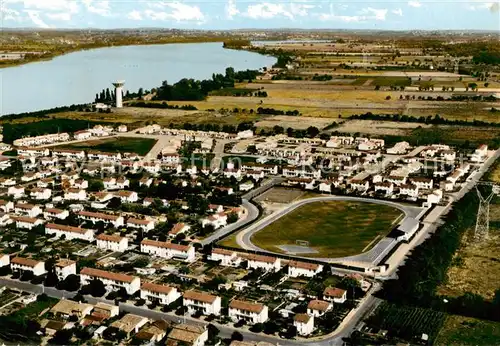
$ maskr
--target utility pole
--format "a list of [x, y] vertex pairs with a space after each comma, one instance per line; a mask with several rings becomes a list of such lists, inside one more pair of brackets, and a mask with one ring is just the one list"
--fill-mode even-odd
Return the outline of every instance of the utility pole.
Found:
[[476, 191], [479, 198], [479, 205], [478, 209], [477, 218], [474, 237], [476, 241], [481, 241], [487, 239], [489, 234], [489, 217], [490, 203], [496, 193], [493, 191], [484, 197], [476, 186]]

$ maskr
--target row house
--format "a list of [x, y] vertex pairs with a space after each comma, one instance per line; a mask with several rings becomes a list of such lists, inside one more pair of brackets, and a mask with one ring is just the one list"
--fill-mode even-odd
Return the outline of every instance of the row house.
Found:
[[193, 314], [200, 311], [203, 315], [214, 315], [219, 316], [221, 311], [221, 298], [207, 293], [193, 290], [184, 292], [183, 297], [183, 306], [187, 308], [189, 314]]
[[44, 220], [25, 216], [15, 216], [11, 215], [10, 218], [12, 221], [16, 223], [16, 227], [18, 228], [31, 230], [33, 228], [44, 224]]
[[184, 223], [176, 223], [168, 233], [168, 236], [171, 238], [175, 238], [178, 234], [182, 234], [188, 232], [191, 227], [188, 225]]
[[140, 219], [132, 218], [128, 218], [127, 221], [127, 227], [136, 228], [138, 228], [145, 232], [147, 232], [154, 229], [155, 227], [155, 222], [152, 220]]
[[104, 250], [108, 250], [116, 252], [125, 252], [128, 247], [128, 238], [115, 235], [100, 234], [96, 237], [97, 243], [97, 247]]
[[55, 234], [59, 238], [63, 236], [68, 240], [78, 239], [90, 242], [94, 242], [94, 231], [90, 229], [86, 229], [82, 228], [56, 224], [50, 223], [45, 225], [45, 234]]
[[11, 218], [11, 215], [8, 214], [3, 212], [0, 212], [0, 227], [4, 227], [14, 222]]
[[103, 184], [105, 189], [109, 190], [113, 190], [118, 189], [118, 190], [128, 188], [130, 185], [130, 180], [124, 177], [115, 178], [113, 177], [107, 177], [103, 179]]
[[64, 199], [67, 200], [83, 201], [87, 200], [87, 195], [86, 190], [82, 189], [74, 188], [69, 188], [65, 191], [64, 195]]
[[25, 215], [33, 218], [38, 216], [38, 215], [42, 214], [42, 210], [40, 206], [27, 203], [17, 203], [14, 208], [14, 212], [19, 215]]
[[14, 208], [14, 203], [11, 201], [4, 200], [0, 200], [0, 210], [3, 212], [7, 213], [13, 210]]
[[404, 184], [399, 187], [399, 191], [400, 195], [404, 195], [409, 197], [412, 198], [417, 198], [419, 195], [419, 190], [418, 186], [410, 184]]
[[82, 150], [61, 149], [55, 149], [51, 152], [54, 156], [66, 158], [66, 159], [81, 160], [85, 159], [86, 156], [84, 151]]
[[143, 186], [150, 187], [153, 183], [153, 179], [150, 177], [144, 177], [139, 180], [139, 186]]
[[37, 200], [46, 200], [50, 198], [52, 194], [52, 190], [47, 188], [40, 188], [36, 187], [38, 188], [33, 188], [30, 192], [30, 197]]
[[42, 275], [46, 273], [45, 262], [22, 257], [15, 257], [10, 261], [10, 265], [12, 272], [20, 272], [22, 276], [23, 272], [31, 272], [34, 276], [38, 276]]
[[394, 184], [393, 184], [389, 182], [382, 182], [374, 184], [375, 193], [376, 192], [380, 192], [386, 195], [386, 196], [390, 196], [393, 194], [394, 190]]
[[54, 265], [55, 272], [57, 276], [59, 281], [63, 281], [64, 280], [70, 275], [76, 275], [76, 261], [71, 260], [67, 259], [59, 259]]
[[115, 273], [97, 269], [85, 267], [80, 272], [80, 281], [82, 286], [89, 284], [91, 281], [96, 279], [102, 281], [107, 291], [118, 290], [116, 289], [124, 288], [129, 295], [131, 295], [140, 290], [141, 283], [140, 282], [140, 278], [124, 274], [119, 273]]
[[81, 211], [76, 214], [83, 220], [90, 221], [95, 223], [99, 222], [103, 222], [106, 224], [111, 224], [116, 228], [117, 228], [124, 225], [124, 218], [121, 216], [112, 215], [103, 213], [98, 213], [86, 211]]
[[123, 190], [116, 192], [116, 197], [120, 198], [121, 202], [124, 203], [134, 203], [138, 201], [139, 199], [137, 192], [133, 191]]
[[252, 170], [248, 170], [244, 172], [245, 177], [250, 178], [251, 178], [254, 180], [258, 181], [265, 178], [265, 174], [264, 171]]
[[293, 277], [302, 277], [300, 276], [309, 277], [313, 277], [322, 272], [323, 269], [323, 265], [312, 263], [297, 261], [293, 260], [288, 263], [288, 276]]
[[87, 156], [89, 160], [106, 161], [119, 161], [123, 158], [122, 157], [121, 153], [102, 152], [98, 151], [89, 151], [87, 155]]
[[195, 248], [191, 245], [186, 245], [176, 244], [169, 242], [153, 241], [155, 240], [144, 239], [141, 243], [141, 252], [153, 255], [164, 258], [171, 259], [171, 258], [180, 259], [187, 262], [191, 262], [195, 260]]
[[[225, 170], [224, 168], [223, 174], [225, 178], [230, 178], [234, 177], [235, 179], [240, 180], [242, 177], [242, 172], [240, 169], [234, 168], [226, 168]], [[229, 164], [228, 165], [229, 167]]]
[[41, 177], [39, 172], [27, 172], [29, 173], [25, 173], [21, 178], [21, 181], [24, 182], [30, 182], [36, 180], [41, 178], [39, 177]]
[[220, 265], [223, 266], [238, 267], [241, 263], [241, 258], [238, 254], [237, 252], [220, 248], [214, 248], [211, 253], [210, 260], [219, 262], [220, 260]]
[[317, 169], [314, 169], [306, 167], [295, 167], [289, 166], [283, 168], [283, 176], [288, 177], [300, 177], [307, 178], [320, 179], [321, 177], [321, 170]]
[[45, 144], [49, 144], [58, 142], [69, 141], [71, 136], [67, 133], [57, 133], [55, 134], [51, 134], [33, 137], [27, 137], [19, 139], [14, 140], [13, 144], [16, 146], [25, 147], [33, 146], [37, 146]]
[[95, 200], [100, 203], [105, 203], [109, 201], [114, 198], [114, 195], [112, 193], [102, 191], [104, 192], [100, 192], [94, 193]]
[[273, 165], [256, 163], [242, 163], [241, 169], [245, 172], [248, 171], [257, 171], [272, 175], [277, 175], [278, 173], [278, 167], [277, 165]]
[[339, 288], [333, 287], [326, 287], [323, 293], [323, 299], [328, 302], [332, 302], [341, 304], [345, 302], [347, 298], [347, 291]]
[[[150, 161], [148, 162], [144, 162], [142, 165], [143, 169], [148, 173], [154, 175], [159, 174], [161, 170], [161, 166], [159, 162], [155, 161]], [[190, 174], [196, 174], [196, 172], [192, 173], [187, 173]]]
[[319, 182], [318, 188], [320, 192], [332, 193], [332, 186], [336, 188], [339, 188], [343, 181], [343, 177], [338, 177], [336, 178], [332, 178], [327, 180], [323, 180]]
[[86, 130], [82, 130], [80, 131], [74, 132], [74, 139], [77, 140], [87, 140], [91, 138], [92, 137], [92, 133], [90, 131]]
[[46, 148], [34, 148], [26, 147], [22, 147], [17, 149], [18, 155], [23, 156], [49, 156], [50, 154], [50, 150]]
[[55, 181], [54, 178], [44, 178], [46, 179], [42, 179], [38, 181], [37, 180], [36, 186], [40, 188], [47, 188], [52, 187], [55, 185]]
[[433, 179], [429, 178], [421, 177], [410, 177], [409, 179], [410, 183], [414, 184], [415, 185], [421, 189], [432, 189], [433, 187]]
[[45, 167], [52, 166], [56, 166], [58, 163], [58, 158], [54, 156], [50, 157], [42, 157], [39, 161], [40, 165]]
[[161, 159], [162, 163], [169, 164], [179, 164], [181, 161], [180, 155], [176, 153], [162, 153]]
[[18, 185], [20, 186], [10, 186], [8, 189], [7, 194], [15, 199], [17, 199], [22, 198], [25, 194], [25, 190], [24, 186]]
[[294, 326], [295, 326], [297, 330], [297, 334], [301, 336], [307, 336], [313, 333], [314, 329], [314, 317], [315, 316], [302, 313], [301, 313], [294, 315]]
[[395, 144], [392, 148], [389, 148], [386, 150], [387, 154], [396, 155], [403, 155], [407, 153], [410, 148], [411, 147], [409, 143], [405, 141], [401, 142], [399, 142]]
[[246, 256], [247, 262], [247, 269], [262, 269], [267, 272], [267, 271], [278, 272], [281, 268], [281, 259], [276, 257], [267, 256], [254, 254], [249, 254], [251, 255]]
[[331, 148], [338, 148], [344, 146], [350, 146], [354, 144], [354, 137], [346, 136], [332, 136], [326, 144], [326, 147]]
[[391, 183], [397, 186], [400, 186], [406, 184], [407, 178], [408, 177], [404, 176], [391, 175], [385, 178], [384, 177], [384, 181]]
[[353, 190], [365, 193], [370, 188], [370, 184], [368, 180], [364, 180], [352, 179], [350, 182], [350, 186]]
[[308, 303], [307, 310], [307, 314], [315, 317], [319, 317], [322, 316], [331, 310], [332, 310], [333, 307], [331, 303], [327, 301], [320, 300], [314, 299], [316, 300], [312, 300]]
[[77, 179], [72, 183], [72, 187], [78, 189], [83, 190], [87, 189], [89, 185], [88, 186], [88, 181], [83, 179]]
[[263, 323], [267, 321], [268, 317], [268, 307], [262, 304], [238, 300], [235, 299], [230, 302], [228, 312], [229, 317], [233, 322], [237, 322], [243, 320], [248, 323], [252, 324]]
[[181, 297], [181, 293], [175, 287], [164, 285], [151, 283], [147, 282], [148, 283], [142, 283], [140, 290], [140, 297], [150, 303], [156, 302], [162, 305], [169, 305]]
[[122, 160], [120, 163], [122, 170], [126, 168], [130, 170], [131, 172], [136, 173], [138, 170], [140, 166], [140, 162], [138, 161], [126, 160]]

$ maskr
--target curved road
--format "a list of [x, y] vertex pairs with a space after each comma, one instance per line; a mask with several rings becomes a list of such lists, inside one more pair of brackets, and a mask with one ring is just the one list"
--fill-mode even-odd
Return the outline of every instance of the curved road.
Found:
[[[251, 237], [257, 232], [261, 230], [285, 215], [302, 206], [313, 202], [330, 201], [350, 201], [361, 202], [385, 205], [399, 209], [404, 213], [406, 217], [415, 217], [420, 213], [421, 209], [420, 207], [413, 207], [390, 201], [370, 199], [366, 198], [345, 196], [326, 196], [324, 197], [317, 197], [301, 200], [293, 203], [281, 210], [272, 214], [242, 231], [238, 233], [236, 240], [239, 246], [246, 250], [261, 251], [272, 253], [273, 252], [262, 249], [258, 247], [251, 242]], [[332, 259], [316, 259], [328, 262]]]

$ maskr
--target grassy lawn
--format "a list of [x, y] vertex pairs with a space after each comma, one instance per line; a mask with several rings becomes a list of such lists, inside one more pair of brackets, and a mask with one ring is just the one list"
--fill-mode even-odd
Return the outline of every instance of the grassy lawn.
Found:
[[252, 241], [255, 245], [270, 251], [283, 252], [276, 246], [283, 245], [295, 245], [296, 240], [308, 240], [311, 247], [319, 252], [308, 256], [313, 257], [341, 257], [359, 254], [378, 236], [386, 235], [391, 230], [393, 222], [401, 215], [400, 211], [394, 208], [383, 205], [365, 203], [338, 201], [325, 201], [307, 204], [295, 210], [279, 219], [253, 236]]
[[435, 343], [437, 345], [449, 346], [454, 345], [498, 345], [500, 342], [500, 323], [496, 322], [482, 320], [460, 316], [452, 315], [447, 318], [439, 334]]
[[82, 142], [74, 143], [66, 145], [58, 146], [58, 148], [74, 149], [93, 150], [108, 152], [131, 152], [136, 153], [139, 155], [146, 155], [156, 143], [157, 139], [145, 138], [117, 137], [104, 139], [92, 140]]
[[240, 248], [236, 241], [236, 237], [237, 233], [234, 233], [229, 236], [223, 239], [218, 242], [219, 245], [231, 247], [236, 248]]

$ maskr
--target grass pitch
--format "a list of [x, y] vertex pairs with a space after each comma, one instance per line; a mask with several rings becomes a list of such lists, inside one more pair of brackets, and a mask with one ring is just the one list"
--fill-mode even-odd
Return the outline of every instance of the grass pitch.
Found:
[[389, 233], [396, 219], [402, 214], [400, 210], [388, 206], [369, 203], [338, 201], [324, 201], [310, 203], [295, 210], [279, 219], [253, 236], [252, 241], [255, 245], [267, 250], [277, 252], [284, 252], [277, 247], [283, 245], [295, 245], [296, 240], [305, 240], [309, 242], [309, 247], [319, 252], [313, 254], [308, 254], [309, 257], [331, 258], [355, 255], [367, 250], [377, 242], [372, 241], [378, 237], [384, 236]]
[[454, 345], [482, 345], [486, 346], [499, 344], [500, 336], [500, 323], [496, 322], [477, 319], [454, 315], [447, 318], [439, 334], [435, 343], [437, 345], [449, 346]]
[[157, 141], [156, 139], [148, 138], [115, 137], [105, 139], [91, 140], [83, 142], [74, 143], [66, 145], [58, 146], [58, 148], [86, 150], [94, 150], [106, 152], [131, 152], [136, 153], [139, 155], [146, 155], [151, 149]]

